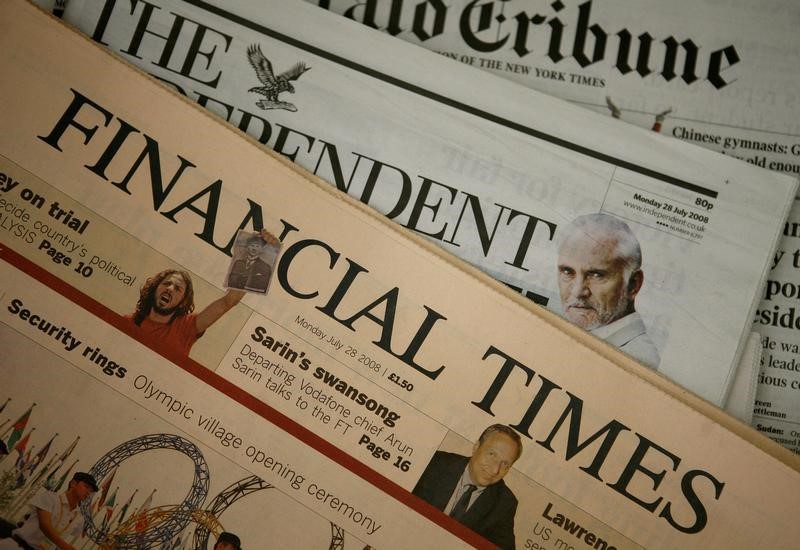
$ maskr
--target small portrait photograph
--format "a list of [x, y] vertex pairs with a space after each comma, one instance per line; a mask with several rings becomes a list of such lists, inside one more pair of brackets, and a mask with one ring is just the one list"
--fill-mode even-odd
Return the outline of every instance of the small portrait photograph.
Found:
[[413, 494], [460, 523], [501, 549], [549, 549], [568, 548], [567, 542], [577, 549], [580, 540], [563, 528], [564, 518], [591, 533], [598, 542], [592, 548], [625, 548], [634, 545], [619, 533], [542, 484], [552, 480], [553, 472], [550, 452], [537, 445], [531, 445], [523, 449], [523, 440], [518, 432], [506, 424], [475, 426], [483, 431], [468, 439], [452, 430], [447, 433], [430, 459], [413, 489]]
[[225, 282], [225, 286], [230, 289], [242, 290], [255, 293], [266, 294], [270, 283], [272, 273], [280, 248], [280, 243], [276, 237], [267, 231], [253, 232], [241, 230], [237, 234], [233, 249], [233, 254]]
[[642, 249], [639, 241], [627, 223], [616, 217], [602, 212], [578, 216], [560, 231], [558, 242], [557, 274], [562, 313], [566, 319], [606, 341], [653, 369], [657, 369], [660, 362], [659, 352], [648, 333], [643, 319], [636, 307], [636, 300], [644, 284], [642, 265]]
[[515, 519], [518, 503], [515, 493], [509, 488], [504, 479], [522, 453], [522, 442], [518, 433], [506, 425], [494, 424], [485, 429], [473, 445], [469, 453], [440, 450], [436, 451], [413, 490], [414, 494], [474, 531], [499, 547], [505, 549], [515, 549]]

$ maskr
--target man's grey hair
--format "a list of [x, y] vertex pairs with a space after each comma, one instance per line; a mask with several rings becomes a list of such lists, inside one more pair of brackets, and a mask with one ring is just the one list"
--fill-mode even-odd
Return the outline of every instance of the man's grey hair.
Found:
[[604, 213], [594, 213], [580, 216], [576, 218], [561, 231], [558, 243], [559, 253], [564, 243], [574, 237], [598, 241], [611, 237], [616, 240], [616, 256], [624, 262], [623, 274], [625, 280], [629, 281], [632, 274], [641, 269], [642, 261], [642, 254], [640, 245], [638, 240], [626, 223], [618, 218]]

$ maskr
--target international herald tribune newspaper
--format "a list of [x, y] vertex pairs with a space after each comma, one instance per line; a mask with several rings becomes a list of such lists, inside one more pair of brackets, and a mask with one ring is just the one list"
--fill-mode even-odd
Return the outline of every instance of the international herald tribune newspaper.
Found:
[[[800, 172], [800, 102], [797, 95], [800, 77], [796, 56], [800, 43], [796, 29], [800, 19], [800, 6], [794, 1], [776, 0], [755, 3], [736, 0], [693, 2], [637, 2], [634, 6], [622, 0], [546, 2], [526, 0], [403, 4], [392, 0], [316, 0], [312, 3], [460, 62], [568, 100], [602, 114], [741, 159], [753, 165], [798, 176]], [[800, 410], [797, 405], [800, 376], [797, 299], [800, 295], [797, 263], [800, 211], [795, 205], [775, 258], [752, 327], [762, 335], [763, 352], [752, 425], [788, 448], [800, 452]]]
[[[0, 14], [0, 57], [3, 131], [0, 143], [4, 222], [0, 252], [0, 341], [2, 345], [2, 440], [10, 452], [0, 463], [1, 545], [43, 539], [37, 509], [56, 513], [64, 547], [205, 548], [224, 538], [245, 546], [364, 547], [453, 547], [584, 548], [790, 546], [798, 535], [792, 504], [800, 488], [796, 457], [634, 361], [411, 234], [220, 123], [27, 4], [14, 0]], [[485, 522], [447, 515], [427, 480], [448, 463], [461, 464], [497, 501], [489, 507], [482, 493], [470, 505], [486, 508]], [[222, 287], [236, 257], [232, 250], [242, 225], [249, 231], [242, 250], [280, 240], [278, 255], [253, 254], [272, 266], [267, 294]], [[509, 425], [521, 442], [499, 478], [482, 483], [486, 451], [515, 441], [507, 432], [480, 434], [495, 424]], [[144, 322], [166, 318], [172, 332], [154, 338]], [[182, 175], [157, 175], [169, 159]], [[135, 322], [140, 302], [149, 304], [144, 321]], [[193, 308], [184, 306], [190, 280]]]
[[398, 223], [427, 238], [551, 310], [562, 315], [715, 404], [724, 403], [776, 241], [796, 183], [789, 178], [698, 151], [678, 141], [632, 129], [390, 39], [304, 3], [216, 3], [162, 1], [125, 11], [116, 3], [70, 2], [65, 17], [94, 39], [285, 156]]

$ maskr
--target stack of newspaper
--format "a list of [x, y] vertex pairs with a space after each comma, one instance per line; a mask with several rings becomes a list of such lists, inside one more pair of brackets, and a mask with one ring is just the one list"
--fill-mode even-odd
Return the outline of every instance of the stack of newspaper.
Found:
[[[647, 365], [717, 405], [724, 404], [766, 274], [795, 187], [791, 179], [712, 155], [702, 155], [692, 146], [652, 133], [640, 132], [441, 58], [368, 31], [302, 3], [243, 3], [233, 12], [223, 3], [193, 3], [165, 0], [129, 12], [113, 4], [75, 0], [69, 3], [65, 18], [102, 44], [297, 163], [400, 224], [428, 238], [539, 303], [618, 346]], [[614, 278], [608, 292], [583, 287], [599, 270]], [[612, 254], [590, 259], [583, 250], [605, 246], [605, 241], [618, 242]]]
[[[776, 0], [756, 4], [742, 1], [708, 2], [672, 1], [668, 7], [654, 0], [638, 2], [634, 10], [623, 0], [557, 3], [547, 6], [533, 0], [476, 3], [465, 0], [422, 5], [417, 16], [414, 6], [389, 0], [317, 0], [312, 3], [459, 61], [633, 124], [731, 156], [767, 169], [800, 176], [800, 103], [797, 96], [800, 78], [796, 57], [800, 42], [796, 28], [800, 18], [800, 5], [793, 1]], [[800, 323], [795, 304], [800, 287], [797, 239], [800, 235], [800, 203], [795, 202], [773, 261], [753, 327], [762, 335], [763, 357], [752, 373], [760, 371], [756, 396], [748, 392], [751, 377], [746, 371], [737, 373], [740, 390], [732, 390], [731, 398], [745, 397], [740, 403], [726, 402], [728, 411], [746, 405], [736, 416], [752, 420], [754, 427], [788, 448], [800, 453], [800, 412], [795, 395], [800, 386], [800, 364], [797, 359]], [[740, 369], [753, 365], [743, 358]]]
[[[800, 487], [800, 460], [715, 407], [724, 403], [796, 185], [796, 180], [618, 123], [406, 45], [302, 2], [230, 5], [220, 2], [70, 2], [65, 16], [99, 45], [21, 0], [11, 0], [0, 14], [0, 121], [0, 272], [2, 369], [0, 435], [10, 455], [0, 461], [0, 545], [123, 548], [281, 546], [567, 548], [789, 546], [800, 535], [791, 506]], [[115, 56], [142, 66], [177, 95]], [[211, 110], [256, 139], [248, 138], [192, 102]]]

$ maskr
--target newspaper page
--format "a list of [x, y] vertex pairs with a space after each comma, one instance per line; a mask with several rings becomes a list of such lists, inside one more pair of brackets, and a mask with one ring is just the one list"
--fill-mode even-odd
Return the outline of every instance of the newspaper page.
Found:
[[[794, 455], [624, 355], [319, 180], [144, 76], [30, 4], [10, 0], [0, 14], [1, 169], [3, 186], [0, 261], [1, 420], [0, 437], [9, 453], [1, 462], [3, 549], [58, 539], [59, 547], [208, 548], [215, 540], [238, 546], [369, 547], [637, 548], [642, 547], [719, 548], [737, 545], [788, 548], [800, 535], [793, 504], [800, 489], [800, 461]], [[277, 246], [266, 294], [223, 288], [237, 234], [243, 229]]]
[[795, 452], [800, 454], [800, 408], [797, 403], [797, 393], [800, 389], [800, 344], [800, 318], [797, 301], [800, 296], [800, 201], [795, 200], [764, 292], [764, 298], [756, 314], [755, 324], [762, 336], [761, 340], [763, 351], [752, 424], [771, 438]]
[[[755, 3], [738, 0], [658, 2], [654, 0], [637, 1], [634, 8], [623, 0], [583, 1], [567, 0], [553, 4], [532, 0], [465, 1], [406, 3], [393, 0], [320, 0], [311, 2], [389, 34], [424, 47], [461, 62], [576, 103], [603, 114], [773, 170], [800, 176], [800, 69], [796, 59], [800, 46], [800, 4], [789, 0], [771, 0]], [[753, 425], [788, 448], [800, 452], [800, 409], [797, 394], [800, 382], [797, 365], [798, 325], [790, 308], [800, 282], [790, 256], [798, 249], [791, 224], [800, 220], [800, 209], [795, 208], [771, 267], [770, 279], [753, 326], [763, 337], [763, 370], [759, 376]], [[786, 296], [774, 295], [785, 286]]]
[[[126, 9], [114, 3], [70, 1], [65, 17], [95, 39], [317, 175], [462, 258], [716, 404], [724, 402], [765, 275], [796, 181], [659, 136], [621, 125], [499, 79], [490, 78], [301, 2], [239, 2], [234, 13], [226, 3], [159, 1]], [[448, 79], [433, 78], [447, 70]]]

